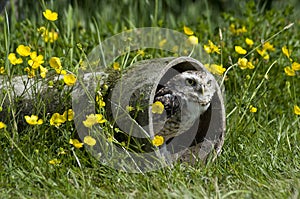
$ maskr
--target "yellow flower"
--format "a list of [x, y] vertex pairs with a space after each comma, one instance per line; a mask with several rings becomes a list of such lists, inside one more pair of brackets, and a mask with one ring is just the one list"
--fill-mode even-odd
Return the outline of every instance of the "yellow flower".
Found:
[[25, 56], [25, 57], [30, 55], [32, 53], [30, 52], [31, 50], [29, 46], [19, 45], [17, 49], [16, 50], [17, 53], [21, 56]]
[[79, 140], [77, 139], [70, 139], [69, 142], [69, 144], [71, 144], [76, 148], [82, 148], [84, 143], [79, 142]]
[[242, 28], [236, 29], [236, 34], [244, 33], [248, 31], [247, 30], [245, 26], [242, 26]]
[[43, 37], [45, 42], [49, 42], [52, 43], [58, 39], [58, 33], [52, 30], [51, 32], [46, 31], [46, 32]]
[[63, 123], [66, 121], [66, 117], [63, 115], [58, 114], [60, 113], [54, 113], [50, 119], [50, 125], [57, 127], [58, 127]]
[[28, 116], [29, 115], [25, 116], [25, 119], [28, 124], [33, 125], [40, 125], [44, 122], [43, 121], [42, 119], [38, 119], [38, 116], [34, 115]]
[[254, 43], [252, 39], [246, 38], [245, 40], [246, 44], [250, 46], [251, 47], [252, 47]]
[[159, 47], [162, 47], [166, 44], [167, 40], [165, 39], [161, 40], [159, 43]]
[[189, 43], [193, 45], [197, 45], [198, 43], [198, 37], [191, 35], [193, 36], [189, 36], [188, 39]]
[[255, 51], [257, 51], [259, 55], [263, 57], [263, 59], [268, 60], [269, 59], [269, 55], [266, 50], [267, 49], [261, 49], [263, 50], [258, 49]]
[[188, 35], [193, 35], [194, 33], [189, 27], [185, 26], [183, 28], [185, 34]]
[[61, 69], [62, 67], [60, 59], [57, 57], [51, 57], [49, 61], [50, 66], [54, 69]]
[[47, 27], [42, 26], [36, 30], [38, 31], [38, 32], [42, 34], [43, 37], [44, 32], [45, 34], [46, 28]]
[[256, 68], [255, 67], [250, 60], [249, 62], [248, 60], [247, 67], [247, 68], [252, 69]]
[[213, 43], [211, 40], [208, 40], [208, 45], [204, 45], [204, 49], [208, 54], [216, 52], [216, 53], [220, 54], [220, 49], [214, 44]]
[[99, 124], [106, 122], [106, 118], [105, 120], [102, 114], [91, 114], [86, 116], [86, 120], [84, 121], [83, 122], [84, 126], [88, 128], [89, 128], [98, 123], [101, 123]]
[[230, 33], [231, 32], [238, 35], [242, 33], [248, 32], [247, 31], [247, 30], [245, 26], [242, 26], [242, 28], [238, 28], [237, 30], [234, 24], [230, 24], [229, 31], [230, 29]]
[[66, 85], [71, 86], [73, 86], [76, 82], [76, 76], [73, 74], [68, 74], [64, 75], [64, 78], [63, 78]]
[[156, 102], [152, 104], [152, 113], [161, 114], [163, 113], [164, 109], [164, 105], [161, 103], [163, 102], [157, 101]]
[[31, 68], [27, 67], [23, 70], [28, 73], [28, 78], [32, 78], [35, 77], [35, 70], [33, 69], [29, 69]]
[[43, 13], [44, 16], [47, 20], [52, 21], [56, 21], [58, 17], [58, 14], [56, 12], [52, 12], [50, 9], [46, 9]]
[[0, 123], [0, 129], [6, 128], [7, 127], [5, 123], [1, 122]]
[[283, 46], [282, 49], [283, 54], [288, 58], [290, 59], [290, 57], [291, 51], [285, 46]]
[[251, 113], [253, 113], [257, 112], [257, 108], [251, 105], [250, 105], [249, 109]]
[[229, 29], [230, 32], [235, 33], [236, 32], [235, 25], [236, 24], [230, 24]]
[[96, 141], [93, 137], [89, 136], [85, 136], [84, 139], [84, 143], [90, 146], [94, 146], [96, 143]]
[[74, 118], [75, 113], [74, 112], [72, 109], [69, 109], [63, 113], [63, 118], [64, 116], [65, 120], [72, 121]]
[[239, 58], [238, 60], [238, 64], [240, 68], [244, 70], [245, 69], [250, 68], [248, 69], [253, 69], [256, 67], [251, 63], [253, 62], [249, 61], [245, 58]]
[[141, 55], [143, 58], [145, 54], [144, 50], [138, 50], [137, 53], [137, 55]]
[[130, 112], [134, 110], [134, 107], [127, 105], [126, 107], [126, 111], [129, 112]]
[[286, 75], [291, 76], [295, 76], [295, 71], [290, 67], [288, 66], [284, 68], [284, 70], [286, 74]]
[[32, 59], [28, 60], [28, 64], [34, 69], [37, 69], [40, 65], [44, 63], [43, 57], [42, 55], [38, 55], [38, 57], [36, 52], [32, 52], [30, 55], [30, 58]]
[[118, 62], [114, 62], [113, 65], [113, 69], [119, 71], [120, 69], [120, 64]]
[[56, 158], [51, 160], [47, 163], [54, 165], [60, 164], [61, 162], [62, 161]]
[[294, 112], [296, 115], [300, 115], [300, 107], [296, 105], [294, 105]]
[[162, 136], [158, 135], [156, 135], [152, 140], [152, 144], [155, 146], [161, 146], [164, 142], [164, 138]]
[[49, 71], [47, 69], [40, 65], [39, 69], [40, 67], [40, 75], [43, 79], [44, 78], [46, 77], [46, 73]]
[[239, 54], [243, 54], [243, 55], [247, 53], [247, 51], [240, 46], [235, 46], [235, 51]]
[[211, 73], [219, 75], [224, 75], [222, 74], [226, 71], [226, 67], [225, 69], [221, 63], [221, 65], [213, 64], [205, 64], [205, 66]]
[[56, 73], [59, 74], [65, 75], [66, 73], [66, 71], [62, 69], [62, 67], [60, 59], [57, 57], [51, 57], [49, 61], [50, 66], [54, 69], [55, 69]]
[[239, 58], [238, 61], [238, 65], [241, 69], [245, 69], [249, 66], [247, 66], [248, 60], [245, 58]]
[[58, 155], [65, 155], [67, 153], [65, 149], [61, 147], [60, 146], [58, 153]]
[[293, 62], [292, 64], [292, 68], [295, 72], [296, 71], [300, 70], [300, 64], [296, 62]]
[[96, 102], [97, 102], [99, 107], [105, 107], [106, 104], [105, 103], [103, 100], [102, 96], [97, 95], [96, 98]]
[[17, 58], [15, 53], [11, 53], [8, 55], [8, 59], [12, 65], [15, 65], [23, 63], [23, 62], [22, 58]]
[[275, 51], [275, 49], [273, 45], [269, 42], [265, 42], [263, 45], [263, 49], [271, 51]]
[[0, 74], [4, 74], [5, 72], [5, 68], [4, 67], [0, 67]]

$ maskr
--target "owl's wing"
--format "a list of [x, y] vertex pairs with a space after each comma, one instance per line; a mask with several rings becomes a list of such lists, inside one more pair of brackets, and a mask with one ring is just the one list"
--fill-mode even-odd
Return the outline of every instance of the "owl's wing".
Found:
[[171, 90], [166, 87], [163, 87], [157, 92], [154, 98], [154, 102], [159, 101], [164, 105], [164, 108], [166, 112], [167, 116], [167, 118], [169, 118], [173, 115], [179, 111], [180, 111], [180, 100], [179, 96], [174, 95], [174, 94]]

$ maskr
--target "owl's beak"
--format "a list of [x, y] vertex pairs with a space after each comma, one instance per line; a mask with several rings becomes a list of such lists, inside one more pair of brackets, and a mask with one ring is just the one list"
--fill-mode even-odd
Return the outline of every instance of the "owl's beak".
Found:
[[199, 90], [202, 95], [204, 95], [204, 85], [200, 85], [200, 86]]

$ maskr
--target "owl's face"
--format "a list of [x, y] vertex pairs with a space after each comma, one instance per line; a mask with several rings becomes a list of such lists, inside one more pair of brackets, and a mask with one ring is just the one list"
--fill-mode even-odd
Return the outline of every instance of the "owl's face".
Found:
[[200, 103], [203, 107], [209, 104], [214, 94], [215, 90], [215, 84], [214, 77], [210, 74], [206, 72], [202, 71], [185, 71], [185, 72], [178, 74], [168, 81], [166, 86], [170, 89], [177, 95], [183, 98], [187, 99], [187, 101], [192, 102]]

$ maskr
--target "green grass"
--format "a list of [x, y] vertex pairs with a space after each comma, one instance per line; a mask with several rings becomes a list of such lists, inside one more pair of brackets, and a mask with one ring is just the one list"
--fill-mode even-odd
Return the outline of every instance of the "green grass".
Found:
[[[300, 22], [297, 14], [299, 10], [295, 1], [289, 1], [284, 4], [280, 1], [274, 1], [273, 10], [261, 13], [254, 2], [247, 4], [241, 1], [235, 2], [232, 10], [225, 13], [219, 13], [204, 3], [186, 4], [181, 11], [176, 5], [163, 9], [163, 2], [149, 3], [145, 1], [123, 1], [119, 3], [107, 1], [94, 5], [87, 2], [82, 5], [69, 5], [63, 2], [50, 1], [29, 5], [23, 3], [22, 7], [8, 9], [9, 21], [2, 13], [0, 23], [0, 67], [5, 67], [6, 73], [0, 77], [10, 77], [27, 73], [23, 71], [26, 63], [21, 66], [12, 66], [7, 59], [8, 54], [16, 49], [20, 44], [29, 45], [45, 57], [45, 67], [50, 68], [48, 61], [51, 56], [61, 57], [63, 68], [76, 73], [82, 59], [102, 40], [126, 29], [147, 26], [158, 26], [170, 28], [183, 32], [183, 25], [190, 27], [195, 33], [202, 45], [210, 40], [221, 47], [222, 53], [211, 55], [212, 63], [221, 64], [226, 68], [230, 68], [224, 81], [227, 130], [224, 144], [221, 155], [213, 162], [209, 160], [206, 166], [200, 163], [194, 166], [176, 163], [173, 168], [164, 168], [153, 172], [133, 174], [115, 170], [99, 163], [83, 148], [77, 149], [69, 144], [69, 139], [76, 138], [76, 131], [71, 122], [64, 124], [58, 128], [49, 125], [50, 116], [42, 109], [43, 105], [36, 102], [32, 113], [39, 111], [45, 122], [40, 126], [26, 126], [21, 130], [15, 129], [13, 117], [7, 124], [10, 128], [0, 130], [0, 198], [153, 198], [300, 198], [300, 117], [293, 112], [294, 105], [300, 106], [300, 71], [292, 77], [286, 75], [283, 69], [291, 64], [288, 58], [282, 53], [281, 48], [285, 45], [292, 50], [291, 56], [294, 61], [300, 63]], [[242, 70], [239, 66], [232, 66], [244, 55], [238, 55], [234, 50], [234, 45], [240, 45], [249, 52], [269, 38], [276, 50], [269, 52], [270, 60], [264, 60], [255, 50], [246, 57], [254, 63], [255, 68]], [[36, 29], [43, 25], [59, 32], [59, 39], [52, 44], [44, 42]], [[59, 12], [59, 19], [55, 22], [48, 22], [42, 16], [42, 11], [47, 7]], [[236, 36], [229, 31], [230, 24], [235, 24], [237, 28], [246, 27], [248, 32]], [[22, 14], [17, 18], [9, 9], [22, 9]], [[247, 37], [254, 41], [253, 47], [248, 47], [243, 40]], [[48, 162], [55, 158], [61, 159], [61, 163], [53, 166]], [[12, 103], [8, 111], [17, 114], [16, 103]], [[250, 105], [257, 107], [257, 112], [252, 114], [249, 110]], [[148, 58], [159, 56], [148, 51]], [[295, 23], [291, 28], [284, 29], [289, 23]], [[15, 123], [25, 119], [16, 117]], [[166, 5], [172, 4], [171, 1], [164, 1]], [[289, 4], [295, 5], [294, 11]], [[67, 154], [60, 154], [63, 149]], [[222, 31], [222, 39], [218, 35]], [[0, 106], [4, 100], [0, 98]], [[6, 110], [0, 113], [6, 115]], [[112, 17], [111, 12], [116, 13]]]

